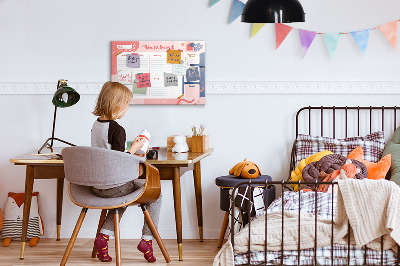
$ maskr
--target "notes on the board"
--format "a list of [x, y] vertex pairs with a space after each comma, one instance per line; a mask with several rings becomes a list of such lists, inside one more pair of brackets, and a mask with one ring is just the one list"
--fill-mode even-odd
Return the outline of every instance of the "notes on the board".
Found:
[[126, 85], [128, 85], [132, 84], [132, 73], [133, 72], [124, 70], [125, 71], [119, 71], [117, 74], [117, 78], [119, 83]]
[[174, 64], [172, 69], [172, 73], [178, 75], [185, 75], [186, 73], [186, 66], [183, 64]]
[[140, 55], [138, 54], [127, 54], [126, 57], [126, 67], [133, 68], [140, 68]]
[[186, 74], [186, 78], [188, 82], [192, 82], [199, 81], [200, 79], [200, 75], [199, 68], [197, 67], [191, 67], [187, 69]]
[[178, 79], [177, 75], [170, 73], [164, 73], [164, 86], [167, 87], [174, 86], [178, 86]]
[[199, 98], [200, 96], [199, 88], [199, 84], [185, 84], [184, 89], [184, 97], [187, 98]]
[[136, 74], [136, 79], [138, 80], [137, 84], [137, 88], [150, 87], [151, 87], [150, 77], [150, 73], [139, 73], [141, 74]]
[[142, 95], [146, 95], [147, 93], [147, 87], [138, 88], [137, 85], [137, 83], [133, 83], [133, 87], [132, 90], [133, 94]]
[[167, 63], [174, 64], [180, 64], [181, 62], [181, 57], [182, 51], [180, 50], [167, 50]]

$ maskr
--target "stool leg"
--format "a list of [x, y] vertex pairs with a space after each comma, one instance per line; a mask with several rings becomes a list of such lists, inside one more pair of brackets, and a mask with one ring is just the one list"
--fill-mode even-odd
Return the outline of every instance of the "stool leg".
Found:
[[221, 231], [219, 239], [217, 246], [219, 248], [221, 248], [223, 240], [224, 240], [224, 238], [228, 224], [229, 220], [229, 211], [226, 211], [225, 214], [224, 219], [222, 225]]
[[115, 209], [114, 220], [114, 225], [115, 243], [116, 261], [116, 265], [119, 266], [121, 265], [121, 255], [120, 238], [120, 234], [119, 217], [119, 213], [118, 209]]
[[[101, 213], [101, 215], [99, 221], [98, 227], [96, 235], [96, 236], [95, 240], [97, 238], [103, 225], [105, 221], [106, 213], [107, 215], [107, 209], [103, 209]], [[96, 258], [97, 252], [97, 251], [94, 245], [93, 244], [92, 257], [92, 258]]]

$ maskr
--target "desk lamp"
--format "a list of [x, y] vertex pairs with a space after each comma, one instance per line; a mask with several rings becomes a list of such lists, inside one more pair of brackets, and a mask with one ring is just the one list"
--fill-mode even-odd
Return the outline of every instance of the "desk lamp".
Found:
[[[80, 98], [79, 93], [75, 90], [67, 85], [67, 80], [60, 79], [57, 85], [57, 89], [52, 98], [52, 102], [55, 107], [53, 121], [52, 135], [51, 138], [48, 138], [39, 150], [38, 153], [39, 155], [43, 149], [43, 148], [48, 147], [53, 153], [53, 141], [56, 140], [74, 147], [75, 145], [66, 141], [54, 137], [56, 117], [57, 109], [58, 107], [63, 108], [72, 106], [78, 102]], [[49, 141], [51, 141], [50, 143], [49, 145]]]
[[243, 10], [242, 15], [241, 21], [249, 23], [282, 23], [301, 22], [305, 22], [305, 16], [303, 8], [301, 4], [298, 0], [249, 0], [245, 5]]

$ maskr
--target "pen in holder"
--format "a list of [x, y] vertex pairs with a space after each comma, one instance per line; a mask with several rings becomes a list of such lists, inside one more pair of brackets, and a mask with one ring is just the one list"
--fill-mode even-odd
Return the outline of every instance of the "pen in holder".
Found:
[[209, 148], [209, 135], [202, 135], [200, 136], [192, 136], [191, 139], [192, 139], [191, 144], [191, 151], [194, 152], [204, 152], [208, 150]]

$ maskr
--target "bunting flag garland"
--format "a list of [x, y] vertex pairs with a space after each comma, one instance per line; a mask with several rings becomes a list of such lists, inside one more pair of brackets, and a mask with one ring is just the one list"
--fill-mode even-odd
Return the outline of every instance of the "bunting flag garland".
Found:
[[298, 29], [299, 32], [300, 40], [302, 48], [302, 58], [304, 58], [315, 37], [317, 33], [317, 32], [310, 31]]
[[251, 38], [253, 38], [266, 23], [252, 23], [252, 31]]
[[275, 23], [276, 41], [276, 49], [278, 49], [278, 48], [290, 32], [292, 29], [293, 28], [284, 24], [279, 23]]
[[211, 7], [215, 4], [221, 0], [210, 0], [209, 7]]
[[398, 21], [392, 21], [394, 22], [387, 23], [378, 27], [379, 29], [383, 34], [395, 51], [397, 48], [397, 39], [398, 25]]
[[366, 29], [364, 30], [351, 32], [351, 33], [359, 48], [363, 55], [365, 55], [366, 49], [367, 49], [370, 32], [370, 29]]
[[337, 48], [339, 41], [340, 38], [342, 34], [340, 33], [325, 33], [324, 35], [323, 33], [324, 40], [331, 58], [332, 58]]
[[235, 20], [240, 16], [241, 16], [243, 10], [245, 5], [244, 3], [238, 0], [233, 0], [233, 4], [231, 14], [230, 16], [229, 23], [231, 23]]
[[[370, 33], [373, 30], [380, 30], [395, 51], [397, 48], [398, 20], [396, 20], [391, 22], [375, 27], [358, 31], [326, 33], [295, 28], [281, 23], [275, 23], [276, 47], [277, 50], [292, 30], [298, 30], [302, 49], [302, 58], [304, 58], [306, 54], [317, 34], [323, 36], [330, 57], [333, 58], [338, 46], [341, 36], [344, 35], [351, 34], [362, 54], [365, 55], [368, 45]], [[230, 0], [233, 2], [231, 12], [229, 18], [229, 24], [231, 24], [241, 16], [245, 6], [245, 0]], [[266, 23], [252, 23], [252, 28], [251, 39], [264, 27]], [[211, 7], [221, 0], [209, 0], [209, 7]]]

